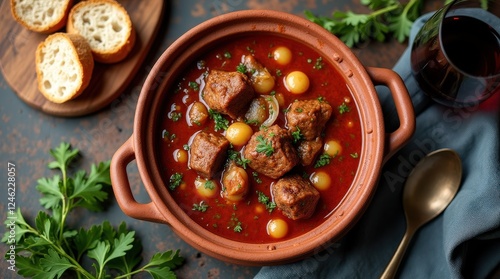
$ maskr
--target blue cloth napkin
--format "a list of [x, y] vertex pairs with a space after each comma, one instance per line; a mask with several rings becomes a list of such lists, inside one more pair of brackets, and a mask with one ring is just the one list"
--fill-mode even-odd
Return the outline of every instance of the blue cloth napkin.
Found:
[[[407, 145], [395, 154], [384, 166], [376, 193], [366, 212], [360, 220], [346, 236], [322, 252], [302, 261], [286, 265], [262, 268], [255, 278], [379, 278], [393, 255], [403, 236], [406, 226], [402, 203], [402, 192], [406, 178], [413, 167], [425, 154], [440, 148], [451, 148], [457, 151], [462, 159], [463, 171], [461, 188], [452, 202], [442, 214], [424, 226], [415, 234], [398, 271], [397, 278], [486, 278], [500, 261], [500, 98], [487, 100], [488, 104], [461, 110], [445, 107], [431, 101], [420, 90], [410, 71], [410, 49], [407, 49], [393, 69], [402, 77], [410, 93], [415, 108], [417, 125], [415, 134]], [[395, 128], [398, 124], [396, 112], [386, 88], [377, 88], [382, 105], [388, 131]], [[410, 46], [415, 35], [431, 14], [426, 14], [415, 21], [411, 31]]]

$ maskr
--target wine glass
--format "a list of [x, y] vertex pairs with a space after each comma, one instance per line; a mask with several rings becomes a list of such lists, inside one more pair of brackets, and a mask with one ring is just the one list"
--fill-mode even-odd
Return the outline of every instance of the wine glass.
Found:
[[500, 0], [454, 0], [436, 12], [423, 26], [416, 36], [412, 46], [411, 57], [412, 72], [423, 92], [436, 101], [442, 104], [453, 107], [467, 107], [477, 105], [481, 102], [500, 90]]

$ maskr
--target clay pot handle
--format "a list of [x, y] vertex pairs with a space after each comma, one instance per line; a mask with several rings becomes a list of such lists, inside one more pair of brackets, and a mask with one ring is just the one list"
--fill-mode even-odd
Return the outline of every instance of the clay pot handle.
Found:
[[393, 98], [397, 113], [399, 118], [400, 124], [399, 128], [393, 132], [386, 135], [385, 152], [384, 162], [386, 161], [408, 141], [412, 136], [415, 130], [415, 115], [414, 110], [410, 96], [404, 83], [400, 76], [395, 72], [389, 69], [371, 67], [367, 67], [367, 71], [375, 85], [384, 85], [388, 87]]
[[138, 203], [133, 196], [128, 179], [126, 168], [129, 163], [135, 159], [135, 155], [133, 147], [133, 140], [131, 136], [115, 153], [112, 158], [110, 168], [110, 173], [113, 191], [116, 199], [120, 207], [125, 214], [133, 218], [160, 223], [165, 223], [165, 220], [152, 201], [146, 204]]

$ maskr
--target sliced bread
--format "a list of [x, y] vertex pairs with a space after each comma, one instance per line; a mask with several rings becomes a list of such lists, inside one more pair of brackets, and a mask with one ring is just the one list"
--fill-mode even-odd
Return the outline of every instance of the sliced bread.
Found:
[[69, 12], [73, 4], [73, 0], [46, 0], [42, 1], [38, 0], [10, 0], [11, 8], [11, 12], [15, 20], [22, 25], [32, 31], [43, 33], [51, 33], [60, 29], [66, 25]]
[[119, 3], [113, 0], [90, 0], [80, 2], [73, 7], [70, 12], [67, 25], [67, 32], [79, 34], [86, 38], [92, 50], [95, 61], [103, 63], [114, 63], [123, 60], [131, 51], [135, 43], [135, 31], [128, 13]]
[[85, 38], [77, 34], [70, 34], [59, 32], [48, 36], [45, 40], [38, 45], [36, 52], [36, 61], [35, 59], [38, 86], [39, 90], [47, 99], [55, 103], [63, 103], [72, 99], [80, 95], [89, 84], [94, 66], [94, 62], [90, 47]]

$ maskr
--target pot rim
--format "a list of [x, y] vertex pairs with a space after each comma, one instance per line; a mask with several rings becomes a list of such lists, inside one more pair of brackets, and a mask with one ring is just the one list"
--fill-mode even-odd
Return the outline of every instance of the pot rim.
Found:
[[[336, 37], [318, 25], [298, 16], [282, 12], [267, 10], [245, 10], [233, 12], [215, 17], [200, 24], [188, 31], [168, 47], [156, 62], [145, 82], [139, 97], [134, 121], [133, 144], [138, 170], [146, 190], [158, 211], [162, 213], [166, 223], [184, 240], [199, 250], [217, 258], [233, 263], [249, 265], [274, 264], [290, 262], [318, 252], [327, 248], [347, 232], [357, 221], [365, 211], [375, 191], [384, 157], [384, 129], [382, 113], [374, 85], [365, 69], [352, 51]], [[164, 92], [176, 78], [175, 70], [180, 68], [178, 60], [192, 59], [201, 54], [198, 49], [200, 37], [212, 43], [220, 42], [224, 36], [243, 33], [270, 32], [297, 40], [315, 49], [342, 73], [358, 108], [362, 131], [362, 149], [357, 173], [344, 198], [321, 225], [307, 233], [289, 240], [257, 244], [244, 243], [226, 239], [212, 233], [195, 223], [175, 202], [169, 193], [159, 171], [155, 151], [155, 128], [157, 124], [156, 116], [161, 106], [162, 89]], [[238, 29], [244, 27], [245, 32]]]

